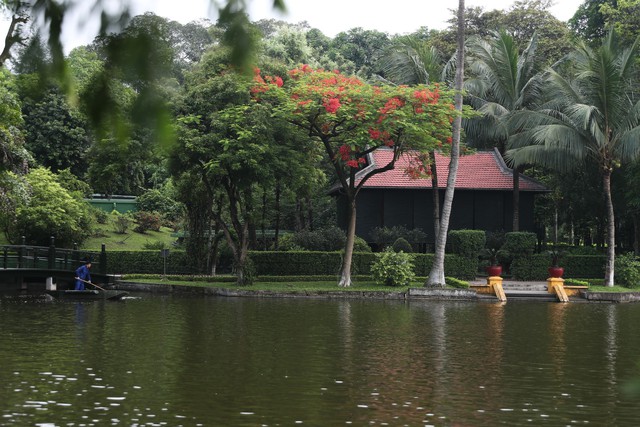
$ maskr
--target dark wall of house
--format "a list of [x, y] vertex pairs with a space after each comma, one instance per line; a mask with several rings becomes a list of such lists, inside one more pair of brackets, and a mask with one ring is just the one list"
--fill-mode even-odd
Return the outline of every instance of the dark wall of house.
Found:
[[[430, 190], [381, 190], [369, 189], [360, 191], [357, 200], [356, 234], [368, 241], [371, 229], [380, 226], [404, 226], [409, 229], [420, 228], [428, 234], [428, 243], [434, 241], [433, 209], [432, 194]], [[492, 231], [512, 231], [512, 191], [490, 191], [456, 190], [450, 221], [450, 229], [478, 229]], [[520, 192], [520, 231], [536, 231], [534, 220], [534, 192]], [[346, 203], [344, 197], [338, 197], [338, 210], [339, 226], [346, 229], [347, 219]], [[444, 197], [444, 191], [440, 191], [441, 204]]]

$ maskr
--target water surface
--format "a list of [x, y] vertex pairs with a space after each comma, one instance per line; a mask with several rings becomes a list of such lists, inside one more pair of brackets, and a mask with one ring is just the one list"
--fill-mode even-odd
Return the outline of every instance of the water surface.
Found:
[[483, 303], [375, 301], [144, 296], [120, 302], [0, 302], [0, 425], [90, 426], [95, 425], [185, 426], [388, 425], [392, 426], [637, 425], [640, 412], [640, 395], [634, 389], [640, 381], [640, 305], [532, 303], [514, 302], [503, 304]]

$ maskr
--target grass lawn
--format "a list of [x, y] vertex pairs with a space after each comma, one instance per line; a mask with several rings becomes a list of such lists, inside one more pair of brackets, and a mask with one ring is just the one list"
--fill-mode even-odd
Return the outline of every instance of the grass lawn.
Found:
[[[153, 231], [147, 231], [145, 234], [134, 232], [132, 227], [124, 234], [119, 234], [114, 231], [113, 225], [109, 224], [97, 224], [93, 234], [85, 241], [81, 247], [83, 249], [100, 251], [102, 243], [106, 245], [106, 250], [131, 250], [154, 249], [160, 249], [160, 245], [164, 245], [165, 248], [170, 248], [172, 244], [177, 239], [171, 236], [173, 231], [167, 227], [162, 227], [159, 232]], [[157, 245], [159, 246], [148, 247], [148, 245]]]
[[593, 292], [612, 292], [616, 293], [635, 292], [640, 292], [640, 289], [636, 288], [630, 288], [619, 286], [608, 287], [604, 286], [590, 286], [588, 290], [588, 291]]

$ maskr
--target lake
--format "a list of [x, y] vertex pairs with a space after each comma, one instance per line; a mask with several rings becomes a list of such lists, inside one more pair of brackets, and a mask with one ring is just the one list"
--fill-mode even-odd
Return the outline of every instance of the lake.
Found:
[[394, 426], [637, 425], [640, 412], [640, 304], [613, 304], [510, 302], [506, 304], [471, 302], [230, 298], [141, 294], [123, 301], [68, 302], [0, 301], [0, 425], [79, 426], [276, 426], [299, 425], [326, 426]]

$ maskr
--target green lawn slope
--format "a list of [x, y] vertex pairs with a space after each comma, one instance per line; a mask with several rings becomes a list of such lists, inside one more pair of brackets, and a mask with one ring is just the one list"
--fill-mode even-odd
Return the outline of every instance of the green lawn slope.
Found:
[[176, 237], [172, 236], [173, 230], [165, 227], [161, 227], [160, 231], [148, 231], [145, 233], [138, 233], [130, 229], [124, 234], [116, 233], [113, 224], [97, 224], [91, 236], [81, 245], [81, 249], [96, 251], [101, 250], [101, 245], [105, 243], [107, 251], [112, 250], [135, 250], [152, 249], [171, 248], [173, 243], [176, 241]]

